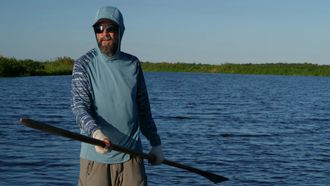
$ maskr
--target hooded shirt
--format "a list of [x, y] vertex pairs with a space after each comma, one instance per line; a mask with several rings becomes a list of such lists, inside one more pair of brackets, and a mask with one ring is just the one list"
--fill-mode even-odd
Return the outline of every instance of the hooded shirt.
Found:
[[[151, 114], [149, 101], [143, 73], [138, 58], [132, 55], [122, 52], [120, 46], [122, 37], [125, 29], [122, 15], [118, 9], [114, 7], [103, 7], [98, 10], [94, 23], [101, 19], [109, 19], [115, 22], [119, 25], [119, 39], [117, 51], [114, 55], [110, 57], [102, 53], [98, 47], [93, 49], [75, 61], [73, 69], [72, 88], [72, 109], [77, 122], [81, 129], [81, 134], [88, 136], [92, 136], [93, 132], [99, 129], [110, 139], [111, 143], [130, 149], [135, 150], [142, 151], [142, 147], [140, 137], [140, 131], [147, 138], [152, 146], [160, 145], [160, 139], [157, 133], [157, 130]], [[105, 154], [96, 153], [94, 145], [82, 143], [80, 156], [82, 158], [98, 162], [111, 164], [124, 162], [130, 159], [129, 155], [115, 151], [110, 151]]]

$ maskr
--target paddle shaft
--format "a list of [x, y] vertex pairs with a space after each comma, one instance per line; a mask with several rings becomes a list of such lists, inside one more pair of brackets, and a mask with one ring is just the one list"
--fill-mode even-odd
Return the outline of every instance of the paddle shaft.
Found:
[[[90, 144], [99, 146], [104, 147], [106, 147], [106, 143], [103, 141], [86, 136], [66, 130], [46, 124], [41, 122], [26, 118], [21, 118], [20, 121], [23, 124], [28, 127], [43, 131], [48, 133], [76, 140]], [[161, 163], [171, 166], [183, 169], [200, 175], [203, 176], [211, 181], [215, 183], [217, 183], [228, 180], [228, 178], [212, 173], [192, 167], [185, 165], [172, 161], [166, 159]], [[113, 150], [124, 153], [143, 158], [148, 160], [151, 161], [153, 160], [153, 156], [150, 155], [145, 153], [125, 148], [111, 143], [110, 149]]]

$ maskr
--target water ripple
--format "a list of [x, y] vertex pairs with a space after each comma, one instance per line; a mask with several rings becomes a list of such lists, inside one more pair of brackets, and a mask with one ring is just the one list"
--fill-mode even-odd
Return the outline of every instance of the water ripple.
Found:
[[[146, 78], [152, 110], [162, 141], [165, 157], [171, 160], [229, 177], [230, 181], [220, 184], [226, 186], [266, 186], [273, 185], [326, 186], [330, 181], [330, 131], [329, 127], [330, 93], [330, 78], [312, 77], [266, 76], [209, 74], [183, 73], [146, 73]], [[18, 123], [20, 117], [25, 116], [76, 132], [80, 131], [70, 110], [70, 76], [47, 77], [0, 78], [0, 103], [1, 107], [0, 118], [0, 185], [76, 185], [79, 172], [79, 156], [80, 146], [78, 142], [51, 135], [27, 128]], [[165, 165], [151, 166], [147, 164], [146, 168], [150, 185], [194, 185], [205, 186], [212, 185], [209, 180], [183, 170]], [[142, 140], [147, 152], [150, 148], [149, 143], [143, 137]]]

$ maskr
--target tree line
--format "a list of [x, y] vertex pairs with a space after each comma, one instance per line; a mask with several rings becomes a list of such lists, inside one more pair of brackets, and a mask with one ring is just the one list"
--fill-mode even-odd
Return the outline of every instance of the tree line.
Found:
[[0, 77], [7, 77], [28, 76], [32, 76], [55, 75], [66, 75], [71, 74], [74, 61], [74, 60], [68, 57], [60, 57], [52, 61], [46, 61], [42, 62], [29, 59], [20, 60], [13, 58], [9, 58], [1, 56], [0, 57]]
[[[286, 75], [309, 76], [330, 76], [330, 65], [321, 65], [306, 63], [277, 63], [249, 64], [235, 64], [229, 63], [217, 65], [189, 63], [179, 63], [181, 62], [173, 63], [164, 62], [158, 63], [142, 62], [142, 67], [144, 71], [151, 72], [188, 72], [211, 73], [221, 73], [244, 74], [252, 74], [275, 75]], [[0, 56], [0, 77], [36, 76], [51, 75], [70, 75], [72, 72], [74, 61], [71, 57], [60, 57], [52, 61], [37, 61], [29, 59], [20, 60], [13, 58], [9, 58]]]
[[307, 76], [330, 76], [330, 65], [321, 65], [306, 63], [277, 63], [249, 64], [236, 64], [228, 63], [219, 65], [201, 64], [172, 63], [165, 63], [167, 62], [159, 63], [154, 63], [146, 62], [141, 65], [145, 71], [164, 72], [162, 71], [173, 72], [192, 72], [215, 73], [238, 74], [245, 74], [268, 75], [284, 75]]

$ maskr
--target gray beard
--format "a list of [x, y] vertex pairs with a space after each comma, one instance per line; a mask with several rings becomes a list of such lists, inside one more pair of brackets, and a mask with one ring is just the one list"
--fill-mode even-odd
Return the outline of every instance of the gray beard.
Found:
[[103, 46], [100, 44], [98, 44], [99, 47], [101, 52], [110, 57], [111, 57], [116, 54], [118, 46], [117, 44], [113, 45], [109, 45]]
[[[114, 56], [116, 54], [118, 47], [118, 43], [115, 38], [113, 38], [109, 36], [110, 37], [105, 37], [100, 39], [100, 40], [97, 41], [101, 52], [106, 55], [110, 57]], [[111, 45], [101, 45], [102, 41], [106, 39], [108, 40], [112, 40], [113, 42], [113, 44]]]

